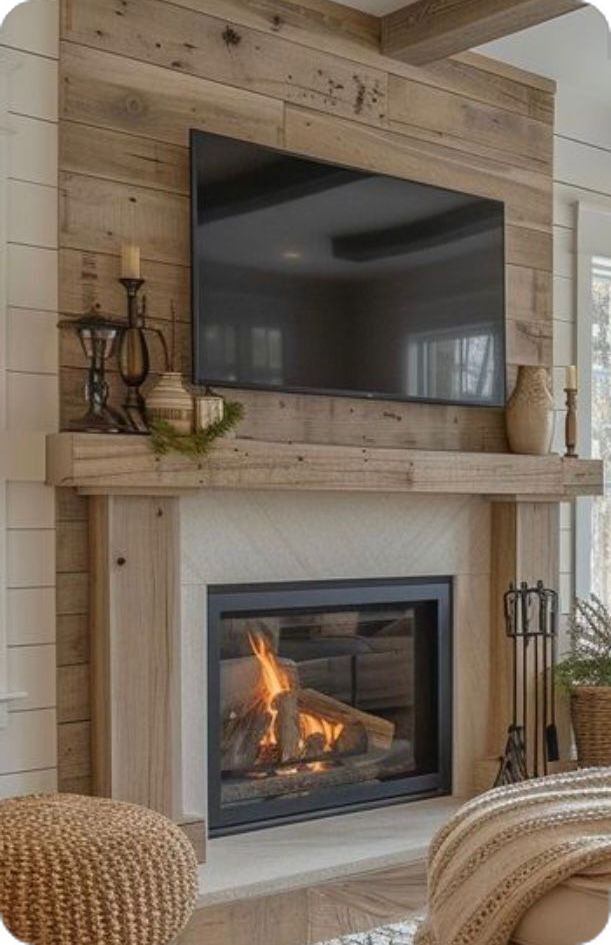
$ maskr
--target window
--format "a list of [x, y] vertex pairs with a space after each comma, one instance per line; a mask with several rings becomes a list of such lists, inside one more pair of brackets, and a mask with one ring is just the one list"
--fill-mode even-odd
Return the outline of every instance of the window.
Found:
[[611, 607], [611, 297], [611, 214], [608, 210], [579, 203], [577, 217], [577, 348], [579, 375], [578, 410], [578, 451], [581, 456], [599, 458], [605, 462], [605, 496], [580, 499], [576, 503], [575, 534], [575, 591], [581, 598], [593, 592]]
[[[611, 258], [593, 255], [590, 266], [590, 337], [591, 349], [590, 368], [591, 412], [591, 456], [605, 460], [606, 468], [611, 468]], [[590, 501], [590, 589], [606, 602], [611, 602], [611, 490], [606, 489], [606, 496]]]
[[409, 396], [428, 397], [443, 400], [472, 400], [476, 403], [491, 400], [497, 393], [495, 388], [499, 383], [499, 378], [495, 376], [497, 338], [493, 332], [484, 330], [480, 327], [458, 333], [453, 331], [426, 333], [410, 336], [408, 343], [408, 392]]

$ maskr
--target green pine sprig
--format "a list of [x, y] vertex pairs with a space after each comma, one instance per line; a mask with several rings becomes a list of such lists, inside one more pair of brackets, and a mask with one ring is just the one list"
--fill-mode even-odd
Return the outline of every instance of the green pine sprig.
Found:
[[226, 435], [243, 419], [244, 409], [241, 403], [233, 401], [225, 401], [223, 418], [204, 429], [190, 434], [179, 434], [168, 421], [156, 418], [150, 422], [150, 445], [156, 456], [164, 456], [171, 452], [177, 452], [194, 459], [201, 457], [207, 452], [215, 440]]

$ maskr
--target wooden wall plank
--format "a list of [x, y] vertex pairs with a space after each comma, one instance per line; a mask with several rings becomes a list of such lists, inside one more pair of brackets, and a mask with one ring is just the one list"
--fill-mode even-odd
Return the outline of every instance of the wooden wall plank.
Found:
[[57, 573], [73, 573], [78, 570], [88, 570], [88, 531], [86, 522], [77, 521], [58, 522], [56, 532], [57, 543], [56, 548], [56, 567]]
[[501, 161], [532, 168], [536, 171], [550, 170], [553, 158], [553, 127], [530, 117], [509, 113], [493, 105], [480, 103], [461, 95], [450, 94], [445, 90], [391, 76], [389, 82], [388, 114], [390, 126], [412, 137], [421, 137], [467, 151], [474, 151]]
[[88, 721], [90, 717], [90, 668], [88, 664], [57, 667], [57, 718], [59, 724]]
[[99, 127], [110, 127], [162, 142], [187, 146], [188, 132], [191, 127], [235, 136], [273, 146], [281, 145], [284, 105], [279, 100], [186, 75], [73, 44], [63, 43], [61, 47], [61, 62], [60, 117], [74, 119]]
[[552, 320], [553, 278], [551, 273], [526, 267], [509, 265], [507, 269], [507, 305], [512, 317], [521, 320]]
[[509, 365], [543, 365], [551, 367], [553, 363], [553, 323], [551, 319], [538, 320], [532, 319], [508, 319], [506, 330], [506, 358]]
[[88, 616], [83, 614], [63, 615], [57, 618], [57, 631], [56, 635], [57, 655], [57, 666], [62, 667], [83, 664], [88, 664], [90, 654]]
[[60, 772], [60, 789], [66, 789], [61, 786], [63, 781], [79, 778], [89, 778], [91, 774], [91, 752], [90, 748], [91, 736], [91, 726], [89, 721], [59, 725], [58, 734], [58, 768]]
[[506, 244], [505, 249], [507, 261], [511, 264], [551, 272], [553, 268], [553, 236], [551, 232], [545, 233], [539, 230], [507, 225], [506, 230]]
[[149, 260], [180, 264], [188, 260], [190, 243], [189, 229], [190, 205], [187, 198], [175, 195], [64, 172], [60, 174], [60, 246], [93, 252], [110, 252], [123, 242], [137, 240], [142, 248], [142, 252]]
[[435, 86], [471, 99], [538, 120], [553, 127], [554, 121], [554, 95], [555, 83], [523, 71], [509, 64], [490, 59], [479, 54], [468, 52], [415, 70], [420, 81], [428, 81]]
[[[120, 268], [120, 258], [118, 254], [110, 255], [86, 252], [79, 250], [62, 249], [60, 253], [60, 311], [65, 315], [77, 317], [93, 307], [101, 308], [102, 312], [125, 316], [125, 290], [119, 282]], [[146, 282], [147, 310], [149, 317], [157, 321], [171, 321], [171, 311], [174, 306], [178, 320], [190, 323], [190, 269], [185, 266], [178, 266], [154, 262], [144, 259], [142, 263], [142, 275]]]
[[56, 594], [58, 616], [69, 614], [83, 614], [88, 612], [88, 575], [86, 571], [57, 575]]
[[66, 0], [63, 37], [72, 42], [118, 54], [170, 70], [265, 95], [283, 101], [378, 125], [386, 122], [387, 73], [343, 59], [336, 55], [305, 48], [276, 36], [271, 36], [243, 27], [230, 26], [225, 20], [163, 2], [155, 3], [155, 16], [151, 17], [150, 0], [130, 0], [128, 5], [116, 0]]
[[94, 177], [126, 183], [136, 183], [143, 186], [188, 196], [190, 192], [189, 167], [189, 153], [187, 148], [161, 142], [139, 138], [118, 132], [64, 121], [60, 138], [60, 165], [64, 171], [87, 174]]
[[176, 5], [186, 9], [206, 14], [273, 35], [279, 35], [293, 42], [338, 54], [364, 62], [373, 61], [378, 65], [383, 61], [379, 51], [380, 27], [379, 18], [350, 6], [324, 0], [249, 0], [248, 5], [239, 0], [176, 0]]

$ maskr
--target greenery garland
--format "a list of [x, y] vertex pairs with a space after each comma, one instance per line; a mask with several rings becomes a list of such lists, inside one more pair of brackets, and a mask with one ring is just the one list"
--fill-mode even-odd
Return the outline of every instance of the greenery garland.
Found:
[[217, 438], [224, 436], [237, 425], [244, 415], [244, 406], [240, 402], [224, 401], [224, 417], [204, 429], [190, 434], [179, 434], [169, 421], [157, 418], [150, 421], [150, 444], [153, 451], [157, 456], [163, 456], [173, 451], [178, 452], [194, 459], [202, 456], [206, 453]]

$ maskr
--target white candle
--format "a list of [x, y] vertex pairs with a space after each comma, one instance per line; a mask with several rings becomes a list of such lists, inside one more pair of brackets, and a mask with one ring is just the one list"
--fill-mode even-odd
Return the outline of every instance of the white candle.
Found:
[[577, 390], [577, 370], [575, 365], [571, 365], [566, 367], [565, 378], [565, 389], [570, 390]]
[[140, 254], [140, 247], [130, 244], [123, 244], [121, 251], [121, 276], [125, 279], [141, 279]]

